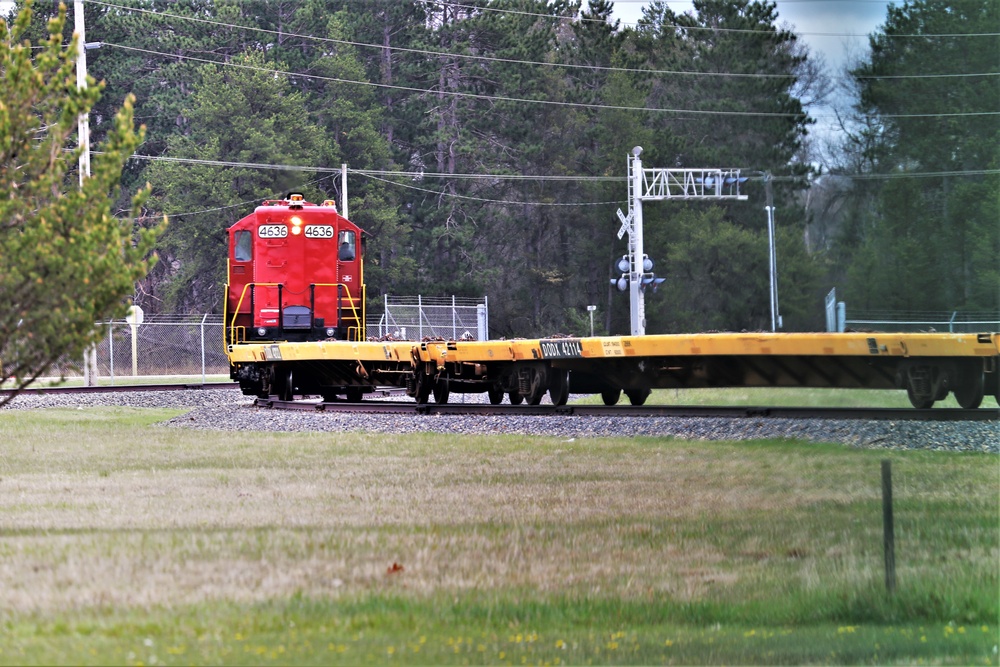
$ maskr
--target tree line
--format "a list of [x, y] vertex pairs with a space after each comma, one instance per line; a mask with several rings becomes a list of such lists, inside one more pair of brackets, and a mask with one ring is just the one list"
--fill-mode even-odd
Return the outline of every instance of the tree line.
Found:
[[[645, 301], [649, 333], [770, 328], [765, 180], [770, 177], [777, 209], [781, 307], [786, 330], [822, 329], [822, 297], [833, 285], [852, 306], [920, 310], [1000, 310], [1000, 183], [998, 58], [998, 5], [991, 0], [916, 0], [892, 7], [871, 41], [871, 54], [842, 79], [851, 103], [841, 112], [843, 142], [829, 148], [821, 178], [806, 105], [830, 93], [820, 65], [795, 33], [782, 25], [774, 1], [695, 0], [693, 12], [680, 14], [653, 0], [635, 27], [614, 22], [610, 0], [481, 0], [410, 2], [391, 0], [87, 0], [86, 37], [103, 45], [88, 52], [89, 73], [105, 87], [90, 116], [96, 141], [114, 132], [115, 112], [133, 94], [136, 121], [146, 125], [145, 140], [123, 170], [120, 211], [148, 181], [153, 188], [135, 225], [156, 225], [165, 213], [170, 223], [155, 244], [159, 259], [132, 296], [147, 312], [220, 311], [225, 277], [226, 229], [263, 200], [297, 189], [314, 201], [340, 198], [339, 165], [348, 164], [350, 217], [366, 230], [368, 294], [489, 295], [494, 335], [528, 336], [589, 332], [586, 305], [598, 305], [599, 331], [628, 332], [628, 299], [609, 284], [625, 245], [616, 238], [618, 208], [627, 209], [626, 155], [639, 144], [646, 167], [737, 167], [747, 175], [748, 202], [655, 204], [644, 207], [647, 251], [665, 283]], [[54, 5], [38, 2], [29, 37], [41, 39]]]

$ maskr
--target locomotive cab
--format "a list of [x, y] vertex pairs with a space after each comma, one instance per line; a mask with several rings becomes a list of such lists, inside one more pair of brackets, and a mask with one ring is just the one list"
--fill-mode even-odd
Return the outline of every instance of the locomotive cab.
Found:
[[268, 200], [229, 229], [228, 277], [226, 295], [227, 342], [272, 341], [363, 340], [365, 295], [361, 246], [362, 230], [337, 212], [334, 202], [328, 200], [319, 205], [305, 201], [301, 194], [294, 193], [281, 200]]

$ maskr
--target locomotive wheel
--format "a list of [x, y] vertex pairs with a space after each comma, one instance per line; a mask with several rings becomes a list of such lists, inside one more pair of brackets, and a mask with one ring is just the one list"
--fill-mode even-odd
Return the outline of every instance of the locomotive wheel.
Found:
[[561, 406], [567, 403], [569, 395], [569, 384], [568, 371], [553, 369], [548, 391], [553, 404], [557, 406]]
[[981, 404], [985, 394], [983, 371], [973, 366], [969, 372], [960, 375], [957, 386], [953, 389], [953, 393], [960, 406], [965, 409], [977, 409]]
[[629, 399], [632, 406], [643, 406], [652, 391], [649, 389], [637, 389], [635, 390], [625, 390], [625, 394]]
[[928, 409], [932, 407], [935, 401], [935, 398], [922, 394], [918, 394], [914, 392], [913, 388], [908, 386], [907, 389], [907, 396], [912, 406], [917, 409]]
[[497, 405], [501, 403], [503, 399], [504, 394], [503, 389], [494, 385], [491, 385], [487, 391], [489, 402], [493, 405]]
[[508, 395], [511, 405], [520, 405], [524, 400], [523, 396], [517, 391], [511, 391]]
[[612, 390], [607, 390], [601, 393], [603, 403], [607, 406], [613, 406], [618, 404], [621, 396], [621, 389], [614, 389]]
[[436, 404], [447, 404], [450, 392], [448, 377], [442, 373], [438, 378], [433, 387], [433, 395]]

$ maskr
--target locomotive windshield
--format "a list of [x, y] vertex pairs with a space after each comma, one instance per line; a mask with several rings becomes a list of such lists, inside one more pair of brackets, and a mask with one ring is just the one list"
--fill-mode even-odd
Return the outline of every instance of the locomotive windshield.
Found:
[[339, 233], [339, 238], [338, 242], [339, 248], [338, 259], [341, 261], [353, 261], [356, 256], [356, 235], [354, 231], [344, 230]]
[[251, 232], [246, 230], [240, 230], [235, 232], [234, 255], [234, 260], [242, 262], [252, 260], [252, 246], [253, 240]]

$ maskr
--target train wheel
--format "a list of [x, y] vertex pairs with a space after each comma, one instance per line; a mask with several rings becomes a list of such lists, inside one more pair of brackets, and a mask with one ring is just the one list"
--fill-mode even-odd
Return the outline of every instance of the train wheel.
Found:
[[531, 371], [530, 387], [528, 395], [525, 398], [529, 405], [539, 405], [547, 389], [545, 381], [545, 377], [543, 373], [533, 369]]
[[907, 396], [912, 406], [917, 409], [928, 409], [932, 407], [935, 401], [933, 397], [923, 394], [916, 393], [913, 388], [908, 386], [907, 389]]
[[649, 389], [638, 389], [636, 390], [626, 390], [625, 393], [629, 399], [632, 406], [643, 406], [652, 391]]
[[561, 406], [567, 403], [569, 395], [569, 384], [568, 371], [564, 370], [553, 369], [552, 372], [548, 390], [552, 403], [557, 406]]
[[432, 380], [421, 370], [416, 371], [414, 398], [417, 404], [427, 404], [431, 392], [431, 388]]
[[977, 409], [981, 404], [985, 394], [985, 390], [983, 373], [977, 364], [969, 364], [968, 372], [959, 374], [957, 385], [953, 390], [953, 393], [960, 406], [965, 409]]
[[346, 393], [346, 399], [348, 402], [355, 403], [361, 402], [363, 398], [363, 393], [361, 387], [356, 387], [352, 386], [347, 388]]
[[621, 395], [621, 389], [614, 389], [612, 390], [607, 390], [601, 393], [601, 395], [603, 402], [606, 406], [614, 406], [619, 402]]
[[448, 377], [442, 373], [438, 378], [433, 387], [433, 395], [436, 404], [447, 404], [450, 392]]
[[511, 405], [520, 405], [524, 400], [523, 396], [517, 391], [511, 391], [508, 395]]
[[493, 405], [497, 405], [501, 403], [503, 399], [504, 393], [502, 388], [492, 385], [487, 390], [489, 402]]

